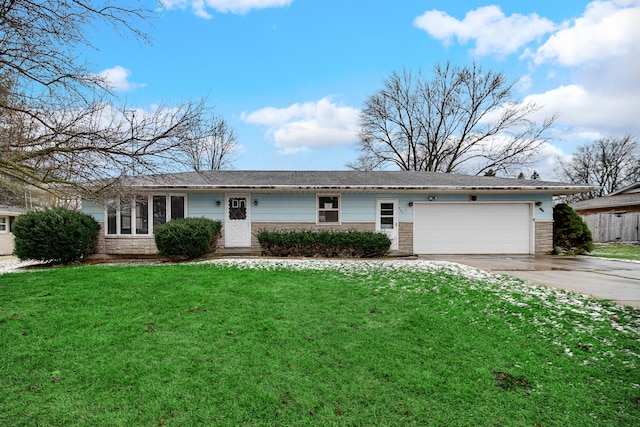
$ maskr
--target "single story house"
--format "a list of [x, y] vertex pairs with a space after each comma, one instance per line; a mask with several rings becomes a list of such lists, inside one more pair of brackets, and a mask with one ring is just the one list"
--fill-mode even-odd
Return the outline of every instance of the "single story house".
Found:
[[0, 256], [11, 255], [14, 249], [14, 237], [12, 233], [13, 226], [13, 222], [17, 216], [25, 212], [23, 209], [6, 206], [0, 206]]
[[179, 173], [130, 177], [125, 186], [131, 192], [118, 198], [102, 202], [83, 200], [83, 211], [93, 216], [103, 227], [97, 253], [105, 255], [153, 255], [157, 252], [153, 237], [153, 228], [171, 219], [186, 217], [203, 217], [223, 221], [223, 228], [219, 244], [220, 251], [259, 251], [256, 233], [261, 229], [294, 229], [375, 230], [388, 234], [392, 241], [392, 252], [396, 254], [529, 254], [548, 253], [552, 251], [553, 215], [552, 196], [589, 191], [592, 187], [554, 182], [412, 171], [237, 171], [233, 170]]
[[640, 181], [605, 196], [573, 203], [571, 205], [574, 210], [583, 217], [592, 233], [593, 241], [598, 242], [635, 242], [640, 241]]

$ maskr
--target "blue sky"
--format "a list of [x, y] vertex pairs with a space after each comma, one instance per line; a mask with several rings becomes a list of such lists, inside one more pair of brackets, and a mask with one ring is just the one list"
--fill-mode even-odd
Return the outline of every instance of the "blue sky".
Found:
[[552, 143], [544, 148], [544, 159], [536, 166], [543, 178], [552, 179], [554, 155], [569, 156], [579, 144], [603, 136], [640, 135], [640, 0], [554, 1], [524, 2], [520, 0], [452, 2], [425, 0], [165, 0], [156, 17], [142, 28], [151, 36], [151, 44], [143, 44], [131, 38], [122, 38], [110, 31], [96, 30], [88, 37], [98, 50], [87, 54], [91, 69], [108, 77], [120, 100], [137, 108], [151, 110], [156, 103], [177, 104], [183, 100], [206, 96], [218, 115], [226, 119], [235, 130], [240, 146], [235, 163], [235, 169], [338, 170], [357, 156], [357, 115], [367, 97], [382, 87], [382, 80], [394, 71], [422, 69], [428, 75], [435, 64], [450, 61], [457, 65], [479, 64], [519, 81], [515, 94], [520, 100], [534, 101], [544, 106], [544, 114], [559, 113]]

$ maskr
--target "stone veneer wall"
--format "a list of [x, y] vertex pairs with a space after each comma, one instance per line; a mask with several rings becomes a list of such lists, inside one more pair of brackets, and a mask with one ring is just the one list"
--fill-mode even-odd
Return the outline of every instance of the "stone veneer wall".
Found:
[[535, 246], [534, 248], [535, 254], [550, 254], [553, 250], [553, 222], [539, 222], [535, 222]]
[[140, 256], [152, 256], [158, 254], [153, 235], [145, 236], [105, 236], [104, 223], [100, 223], [101, 227], [100, 233], [98, 237], [96, 256], [125, 256], [129, 255]]
[[[145, 237], [135, 236], [114, 236], [106, 237], [104, 232], [103, 223], [101, 229], [98, 240], [97, 255], [142, 255], [146, 256], [157, 255], [157, 249], [153, 236]], [[325, 230], [329, 229], [346, 231], [350, 230], [365, 231], [375, 231], [375, 223], [346, 223], [339, 225], [323, 226], [312, 223], [253, 222], [252, 229], [251, 249], [257, 251], [261, 250], [256, 235], [261, 229], [276, 230]], [[535, 254], [550, 254], [553, 249], [553, 222], [535, 222]], [[402, 221], [399, 225], [399, 248], [396, 254], [413, 254], [413, 223]], [[218, 240], [218, 248], [222, 249], [224, 245], [224, 225], [222, 233]]]
[[407, 255], [413, 254], [413, 222], [399, 222], [399, 235], [398, 254], [402, 254]]

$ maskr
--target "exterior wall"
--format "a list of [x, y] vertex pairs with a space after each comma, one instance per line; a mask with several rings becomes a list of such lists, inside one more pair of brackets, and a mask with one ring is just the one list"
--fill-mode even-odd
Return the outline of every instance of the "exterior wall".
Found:
[[548, 222], [536, 221], [534, 224], [534, 231], [535, 245], [534, 250], [535, 254], [550, 254], [553, 250], [553, 222]]
[[399, 222], [398, 253], [400, 254], [413, 254], [413, 222]]
[[153, 235], [148, 236], [105, 236], [104, 223], [100, 221], [101, 229], [98, 238], [96, 256], [153, 256], [157, 255], [157, 249]]
[[13, 220], [16, 218], [15, 214], [11, 215], [1, 214], [0, 215], [4, 218], [6, 230], [0, 232], [0, 256], [5, 256], [13, 254], [14, 246], [14, 236], [11, 230]]
[[12, 233], [6, 232], [8, 233], [0, 233], [0, 256], [11, 255], [14, 249], [14, 237]]
[[[292, 229], [375, 230], [377, 199], [398, 199], [399, 243], [398, 254], [413, 254], [413, 202], [424, 201], [433, 196], [440, 202], [450, 201], [469, 202], [471, 194], [405, 194], [383, 193], [341, 193], [328, 190], [305, 193], [251, 193], [251, 249], [256, 251], [260, 249], [255, 234], [261, 229]], [[511, 202], [515, 201], [542, 202], [540, 206], [534, 206], [535, 234], [535, 253], [550, 253], [552, 249], [552, 195], [547, 193], [521, 194], [509, 194], [491, 193], [474, 195], [477, 202]], [[122, 255], [151, 256], [158, 253], [152, 234], [148, 236], [105, 236], [104, 225], [104, 207], [89, 201], [83, 201], [83, 212], [90, 214], [104, 226], [99, 237], [98, 253], [106, 255]], [[223, 221], [225, 214], [225, 194], [231, 194], [235, 191], [204, 193], [186, 193], [187, 206], [186, 217], [202, 217]], [[341, 224], [318, 225], [316, 199], [318, 194], [341, 195], [340, 218]], [[218, 240], [219, 249], [224, 245], [224, 234]], [[164, 194], [160, 190], [152, 194]]]

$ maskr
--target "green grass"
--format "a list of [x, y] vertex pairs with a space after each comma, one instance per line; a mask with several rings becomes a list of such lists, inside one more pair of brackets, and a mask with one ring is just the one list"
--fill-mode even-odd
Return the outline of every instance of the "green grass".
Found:
[[631, 260], [640, 260], [640, 245], [611, 243], [604, 244], [595, 244], [595, 248], [589, 255], [598, 257]]
[[447, 263], [407, 262], [264, 262], [254, 267], [238, 261], [213, 264], [69, 267], [0, 276], [0, 425], [51, 426], [65, 425], [153, 426], [160, 425], [367, 426], [372, 425], [463, 426], [640, 426], [640, 312]]

